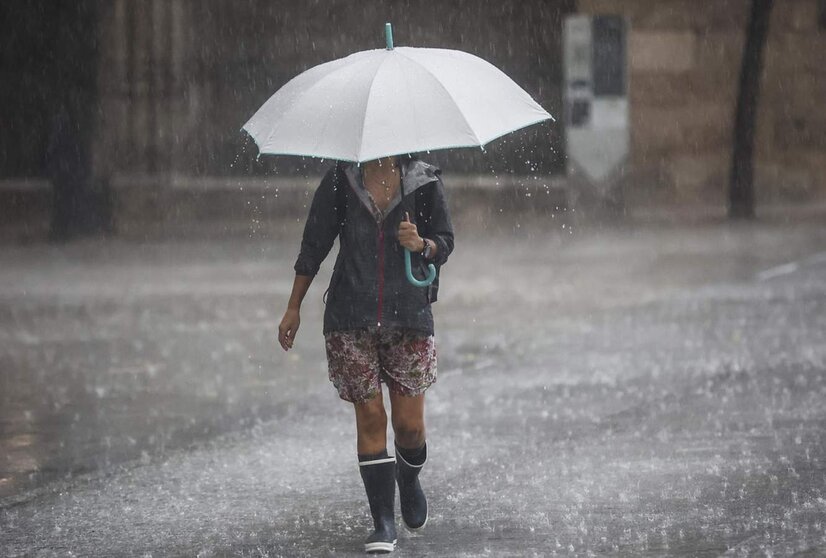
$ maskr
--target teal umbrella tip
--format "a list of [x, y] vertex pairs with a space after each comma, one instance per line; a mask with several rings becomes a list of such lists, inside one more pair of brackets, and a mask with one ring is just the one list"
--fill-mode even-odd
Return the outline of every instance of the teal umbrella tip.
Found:
[[385, 32], [386, 46], [387, 50], [391, 50], [394, 48], [393, 44], [392, 25], [388, 21], [385, 25]]

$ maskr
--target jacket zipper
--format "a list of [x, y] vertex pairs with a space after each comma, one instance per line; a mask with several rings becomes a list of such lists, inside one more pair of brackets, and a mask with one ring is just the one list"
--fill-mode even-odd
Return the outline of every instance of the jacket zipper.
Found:
[[384, 274], [383, 276], [384, 254], [383, 240], [384, 236], [383, 227], [383, 221], [379, 223], [378, 238], [378, 295], [377, 318], [377, 326], [380, 327], [381, 323], [383, 300]]

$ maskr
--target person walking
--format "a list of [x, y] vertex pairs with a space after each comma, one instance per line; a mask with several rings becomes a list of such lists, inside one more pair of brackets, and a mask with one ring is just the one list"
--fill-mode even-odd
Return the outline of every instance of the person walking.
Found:
[[[375, 529], [364, 542], [367, 553], [393, 552], [397, 541], [394, 508], [397, 483], [403, 523], [413, 531], [425, 526], [428, 516], [427, 501], [418, 477], [428, 457], [424, 416], [425, 391], [436, 381], [437, 360], [431, 304], [437, 300], [439, 270], [454, 249], [454, 234], [439, 168], [410, 155], [380, 158], [360, 165], [338, 162], [327, 172], [314, 194], [294, 269], [296, 275], [286, 311], [279, 326], [279, 342], [285, 351], [293, 346], [300, 324], [300, 306], [316, 274], [338, 236], [340, 246], [327, 292], [323, 329], [329, 376], [340, 398], [353, 404], [356, 418], [358, 463]], [[429, 263], [436, 266], [437, 278], [427, 287], [414, 286], [405, 276], [404, 249], [411, 250], [413, 273], [422, 278]], [[382, 382], [388, 387], [396, 455], [388, 455], [386, 434], [387, 416], [383, 403]]]

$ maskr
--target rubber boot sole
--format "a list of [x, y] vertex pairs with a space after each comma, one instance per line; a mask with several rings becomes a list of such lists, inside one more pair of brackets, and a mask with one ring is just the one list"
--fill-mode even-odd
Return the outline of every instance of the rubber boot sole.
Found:
[[385, 553], [394, 552], [397, 539], [392, 542], [373, 542], [365, 544], [365, 551], [368, 553]]
[[417, 532], [423, 529], [426, 525], [428, 521], [429, 517], [429, 512], [428, 510], [428, 515], [426, 515], [425, 520], [420, 527], [412, 527], [407, 524], [404, 520], [402, 521], [405, 526], [405, 528], [412, 532]]

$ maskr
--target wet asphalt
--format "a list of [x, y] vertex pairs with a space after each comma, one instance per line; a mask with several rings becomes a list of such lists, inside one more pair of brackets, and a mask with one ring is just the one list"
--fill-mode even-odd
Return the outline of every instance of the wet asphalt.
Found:
[[[397, 556], [704, 555], [826, 555], [826, 227], [815, 220], [801, 223], [618, 226], [602, 228], [530, 222], [457, 231], [457, 250], [444, 270], [436, 317], [439, 377], [427, 396], [429, 459], [421, 478], [432, 507], [423, 533], [400, 532]], [[295, 350], [284, 354], [274, 339], [291, 283], [297, 231], [268, 238], [147, 242], [88, 240], [63, 245], [0, 246], [0, 556], [359, 556], [370, 522], [356, 462], [353, 414], [327, 381], [321, 330], [323, 284], [329, 279], [330, 257], [307, 297]]]

